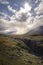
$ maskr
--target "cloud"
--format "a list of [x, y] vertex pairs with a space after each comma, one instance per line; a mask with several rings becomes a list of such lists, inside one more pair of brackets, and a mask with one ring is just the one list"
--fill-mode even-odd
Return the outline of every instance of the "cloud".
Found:
[[43, 26], [43, 15], [39, 16], [36, 16], [34, 19], [34, 25], [32, 29], [33, 30], [34, 28], [34, 30], [41, 26]]
[[[16, 15], [13, 15], [12, 17], [10, 17], [10, 21], [6, 20], [5, 17], [3, 17], [3, 19], [2, 19], [2, 16], [0, 20], [0, 33], [4, 33], [5, 34], [6, 33], [7, 34], [7, 33], [11, 33], [11, 34], [23, 34], [26, 33], [28, 31], [28, 26], [27, 27], [28, 23], [26, 21], [28, 18], [27, 18], [27, 14], [26, 13], [25, 14], [23, 13], [23, 15], [20, 15], [23, 16], [23, 18], [20, 17], [18, 19], [21, 18], [20, 21], [17, 20]], [[2, 14], [4, 14], [4, 16], [6, 15], [3, 13]], [[18, 12], [16, 14], [17, 14]], [[26, 18], [26, 20], [25, 19]], [[22, 20], [22, 19], [24, 19]], [[21, 22], [20, 22], [21, 21]], [[16, 32], [15, 32], [16, 31]]]
[[[36, 17], [32, 16], [32, 13], [30, 12], [32, 8], [31, 4], [25, 3], [23, 7], [19, 7], [21, 8], [19, 10], [13, 9], [14, 8], [10, 5], [7, 6], [9, 7], [7, 7], [9, 11], [11, 11], [13, 14], [14, 15], [10, 16], [2, 12], [0, 12], [2, 15], [0, 18], [0, 35], [1, 33], [4, 34], [23, 34], [28, 32], [33, 29], [37, 28], [39, 26], [43, 26], [43, 15], [39, 16], [39, 15], [34, 16]], [[41, 13], [40, 12], [39, 10], [38, 12], [38, 7], [40, 6], [41, 8], [41, 5], [37, 6], [36, 8], [37, 10], [36, 12], [35, 7], [33, 8], [35, 13], [37, 14], [37, 12]], [[6, 19], [7, 17], [11, 20]], [[38, 2], [36, 1], [35, 1], [36, 3]], [[41, 3], [40, 2], [40, 4], [41, 4]]]
[[13, 9], [11, 9], [13, 8], [8, 6], [9, 8], [9, 10], [13, 11], [11, 12], [15, 14], [10, 18], [13, 19], [16, 21], [21, 22], [26, 22], [26, 20], [27, 20], [30, 15], [31, 17], [31, 13], [29, 12], [31, 9], [31, 5], [30, 7], [28, 3], [27, 2], [24, 6], [24, 8], [22, 7], [21, 6], [19, 11], [17, 11]]
[[8, 6], [8, 10], [12, 12], [12, 13], [16, 13], [16, 10], [14, 9], [9, 5]]
[[9, 5], [8, 4], [8, 9], [10, 12], [11, 10], [13, 14], [14, 12], [13, 16], [10, 17], [12, 18], [10, 18], [12, 22], [19, 22], [17, 23], [23, 22], [27, 22], [27, 20], [29, 17], [30, 16], [31, 18], [31, 12], [30, 14], [31, 6], [27, 3], [25, 3], [24, 8], [22, 7], [21, 6], [19, 11], [18, 11], [14, 9]]
[[40, 5], [37, 7], [35, 9], [36, 14], [40, 14], [43, 13], [43, 0], [41, 0]]
[[9, 19], [10, 21], [10, 16], [7, 14], [3, 12], [0, 12], [1, 16], [0, 15], [0, 19], [4, 18], [2, 19], [7, 19], [8, 20]]
[[[7, 33], [11, 33], [12, 32], [12, 34], [22, 34], [25, 33], [27, 27], [27, 25], [24, 24], [24, 25], [22, 25], [20, 26], [20, 24], [18, 25], [10, 22], [8, 23], [8, 22], [6, 22], [6, 20], [2, 19], [0, 20], [0, 33], [4, 33], [5, 34], [6, 33], [7, 34]], [[24, 26], [25, 25], [25, 26]], [[25, 29], [24, 28], [25, 28]], [[20, 31], [21, 30], [21, 31]], [[15, 31], [16, 31], [16, 32]]]
[[8, 4], [10, 3], [6, 0], [0, 0], [0, 4]]

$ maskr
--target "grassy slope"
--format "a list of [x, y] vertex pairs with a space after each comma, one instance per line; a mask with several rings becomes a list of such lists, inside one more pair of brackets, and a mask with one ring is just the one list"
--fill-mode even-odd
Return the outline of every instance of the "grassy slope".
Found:
[[0, 35], [0, 65], [43, 65], [43, 59], [39, 58], [39, 57], [32, 54], [28, 52], [27, 47], [28, 46], [24, 43], [25, 42], [19, 39], [14, 39], [17, 38], [21, 38], [25, 39], [23, 38], [34, 40], [36, 40], [37, 42], [37, 46], [43, 46], [43, 43], [39, 43], [38, 41], [42, 40], [43, 40], [43, 36], [10, 36]]

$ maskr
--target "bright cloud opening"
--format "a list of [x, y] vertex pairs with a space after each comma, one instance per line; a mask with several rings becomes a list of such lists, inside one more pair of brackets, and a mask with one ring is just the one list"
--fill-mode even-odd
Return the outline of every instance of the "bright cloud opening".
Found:
[[31, 10], [31, 5], [30, 7], [29, 3], [25, 3], [24, 8], [25, 6], [25, 11], [27, 11], [27, 12]]

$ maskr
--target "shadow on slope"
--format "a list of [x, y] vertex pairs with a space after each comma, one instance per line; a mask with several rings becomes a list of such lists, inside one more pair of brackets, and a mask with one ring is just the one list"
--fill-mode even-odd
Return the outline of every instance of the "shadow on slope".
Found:
[[28, 52], [32, 53], [32, 54], [37, 56], [43, 58], [43, 39], [38, 40], [28, 39], [19, 38], [15, 38], [15, 39], [23, 41], [26, 45], [27, 47]]
[[28, 51], [33, 54], [39, 57], [42, 57], [43, 59], [43, 40], [38, 40], [37, 42], [37, 40], [25, 39], [21, 39], [27, 46], [28, 47]]

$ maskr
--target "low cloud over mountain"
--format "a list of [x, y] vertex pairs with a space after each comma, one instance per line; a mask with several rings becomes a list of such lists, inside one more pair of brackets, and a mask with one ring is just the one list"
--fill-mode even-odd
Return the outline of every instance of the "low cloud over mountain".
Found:
[[34, 29], [33, 29], [26, 34], [35, 35], [43, 35], [43, 26], [40, 26], [38, 27]]

